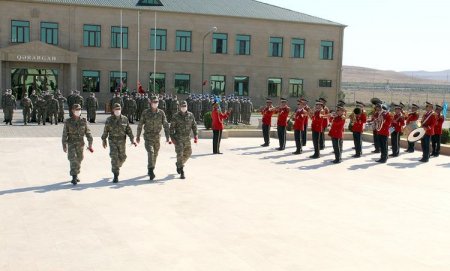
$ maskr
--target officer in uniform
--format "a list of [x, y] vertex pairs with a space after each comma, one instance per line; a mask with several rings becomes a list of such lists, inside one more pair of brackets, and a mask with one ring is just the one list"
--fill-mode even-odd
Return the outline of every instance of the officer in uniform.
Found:
[[88, 98], [86, 100], [86, 106], [87, 114], [87, 118], [90, 123], [95, 123], [96, 121], [96, 112], [98, 108], [98, 101], [96, 97], [95, 98], [95, 93], [92, 92]]
[[294, 132], [294, 136], [296, 147], [296, 151], [291, 154], [293, 154], [297, 155], [302, 153], [302, 139], [301, 135], [304, 130], [304, 124], [308, 118], [308, 115], [306, 106], [307, 100], [306, 100], [302, 98], [302, 99], [297, 100], [298, 104], [297, 103], [298, 107], [296, 111], [292, 116], [294, 120], [293, 128]]
[[160, 147], [160, 132], [163, 127], [167, 143], [171, 142], [170, 141], [169, 132], [169, 125], [166, 118], [164, 111], [158, 108], [159, 99], [155, 96], [151, 96], [151, 108], [146, 110], [142, 113], [140, 121], [137, 128], [137, 133], [136, 140], [139, 145], [140, 139], [143, 127], [144, 129], [144, 134], [145, 146], [148, 156], [148, 175], [150, 178], [150, 180], [154, 180], [155, 176], [154, 171], [158, 154]]
[[33, 104], [30, 98], [28, 98], [28, 94], [26, 93], [24, 93], [24, 95], [21, 101], [21, 105], [23, 112], [23, 117], [24, 125], [27, 125], [28, 121], [29, 123], [31, 119], [31, 112], [33, 108]]
[[320, 142], [319, 140], [320, 146], [320, 150], [324, 150], [325, 146], [325, 134], [324, 132], [327, 127], [328, 127], [328, 115], [330, 111], [328, 107], [326, 106], [327, 100], [324, 98], [319, 98], [319, 101], [323, 103], [323, 105], [324, 115], [327, 116], [322, 118], [323, 124], [323, 129], [321, 133], [320, 134]]
[[71, 184], [75, 185], [80, 181], [78, 177], [80, 170], [81, 163], [83, 159], [83, 153], [85, 144], [84, 140], [84, 136], [86, 136], [88, 143], [88, 148], [91, 153], [94, 151], [92, 147], [93, 139], [87, 122], [85, 118], [80, 118], [81, 112], [81, 106], [78, 104], [74, 104], [71, 109], [72, 113], [72, 117], [68, 118], [65, 122], [62, 137], [62, 143], [63, 149], [68, 155], [68, 159], [70, 163], [70, 174], [72, 178]]
[[343, 136], [344, 126], [345, 124], [344, 107], [340, 105], [339, 104], [336, 108], [336, 113], [333, 114], [331, 120], [331, 125], [330, 130], [328, 134], [331, 137], [332, 141], [333, 148], [335, 156], [335, 160], [331, 162], [336, 164], [341, 163], [342, 159]]
[[434, 134], [434, 130], [436, 123], [436, 115], [433, 111], [433, 106], [430, 102], [426, 102], [426, 111], [422, 118], [421, 125], [421, 127], [425, 129], [425, 135], [421, 140], [421, 144], [423, 155], [422, 154], [422, 159], [418, 160], [421, 162], [427, 162], [429, 161], [430, 153], [430, 140], [431, 138]]
[[309, 111], [309, 116], [312, 120], [311, 128], [312, 132], [312, 138], [314, 149], [314, 154], [309, 158], [316, 159], [320, 157], [320, 136], [324, 129], [323, 124], [324, 126], [324, 123], [323, 118], [327, 118], [323, 109], [324, 107], [323, 103], [319, 100], [316, 103], [314, 112]]
[[30, 96], [31, 101], [33, 106], [31, 116], [31, 122], [36, 122], [36, 115], [37, 109], [36, 104], [38, 97], [35, 90], [32, 90], [32, 92]]
[[381, 155], [380, 159], [375, 162], [382, 163], [386, 163], [388, 158], [388, 145], [389, 129], [391, 126], [392, 121], [392, 117], [388, 110], [387, 106], [385, 105], [377, 104], [376, 107], [378, 109], [380, 116], [379, 115], [380, 121], [382, 118], [382, 123], [380, 128], [381, 129], [377, 131], [377, 134], [379, 145]]
[[60, 90], [58, 90], [56, 99], [58, 100], [58, 122], [64, 122], [64, 105], [67, 101], [67, 100], [60, 92]]
[[[411, 107], [411, 111], [408, 115], [406, 119], [406, 125], [408, 125], [411, 123], [417, 122], [419, 118], [419, 115], [417, 111], [418, 111], [419, 107], [417, 104], [412, 104]], [[406, 151], [406, 152], [411, 153], [413, 153], [415, 150], [415, 142], [408, 142], [408, 147]], [[407, 134], [406, 136], [408, 136]]]
[[351, 130], [353, 134], [353, 137], [355, 149], [355, 154], [351, 157], [356, 158], [360, 158], [362, 154], [362, 136], [361, 136], [363, 132], [365, 123], [367, 122], [367, 115], [364, 109], [364, 103], [357, 101], [356, 104], [356, 108], [358, 108], [360, 112], [361, 113], [357, 114], [352, 113], [350, 117], [351, 119], [352, 127], [351, 125]]
[[270, 132], [271, 126], [272, 116], [274, 113], [275, 108], [272, 105], [272, 101], [269, 97], [266, 100], [266, 106], [261, 108], [260, 111], [262, 115], [262, 130], [264, 141], [264, 143], [260, 146], [265, 147], [269, 146], [270, 142]]
[[436, 104], [435, 107], [436, 120], [436, 124], [434, 128], [434, 134], [431, 139], [432, 141], [432, 151], [431, 156], [435, 157], [439, 157], [440, 153], [440, 146], [441, 142], [442, 130], [443, 124], [445, 120], [442, 114], [441, 114], [443, 107], [440, 105]]
[[50, 124], [53, 124], [53, 122], [56, 126], [58, 123], [58, 110], [59, 112], [58, 100], [56, 100], [50, 93], [47, 103], [47, 115], [49, 119]]
[[117, 103], [113, 107], [113, 115], [107, 118], [102, 136], [103, 146], [106, 150], [108, 144], [106, 140], [108, 139], [110, 150], [110, 154], [112, 170], [113, 176], [114, 174], [113, 182], [116, 183], [120, 180], [118, 178], [120, 171], [120, 169], [127, 157], [126, 154], [126, 136], [128, 136], [131, 142], [135, 147], [137, 144], [134, 140], [134, 136], [129, 123], [128, 118], [121, 114], [121, 105]]
[[275, 112], [278, 113], [277, 124], [277, 130], [279, 142], [279, 148], [276, 149], [280, 151], [285, 149], [286, 141], [286, 130], [287, 122], [289, 115], [290, 109], [285, 98], [281, 98], [281, 105], [275, 109]]
[[14, 95], [12, 95], [12, 90], [10, 89], [8, 90], [7, 91], [3, 101], [2, 99], [2, 104], [4, 111], [5, 121], [7, 125], [9, 123], [11, 126], [12, 124], [13, 117], [14, 111], [15, 108], [16, 110], [16, 99]]
[[185, 179], [184, 168], [185, 164], [190, 157], [192, 153], [190, 138], [191, 130], [194, 136], [194, 143], [197, 143], [198, 139], [198, 135], [197, 126], [195, 119], [192, 113], [187, 111], [187, 104], [184, 100], [180, 105], [180, 111], [174, 114], [170, 127], [170, 136], [175, 146], [175, 150], [177, 155], [176, 167], [181, 179]]
[[38, 96], [38, 98], [36, 102], [37, 114], [37, 121], [38, 125], [40, 125], [42, 120], [42, 124], [45, 125], [46, 125], [47, 112], [47, 103], [42, 97]]
[[135, 116], [137, 108], [137, 104], [133, 96], [129, 96], [128, 98], [127, 105], [128, 110], [127, 111], [127, 116], [131, 124], [134, 124]]
[[401, 106], [399, 105], [394, 104], [395, 115], [393, 117], [392, 124], [391, 128], [393, 126], [394, 130], [391, 134], [391, 140], [392, 154], [388, 155], [391, 157], [395, 157], [399, 156], [400, 140], [400, 135], [405, 124], [404, 116], [401, 111], [402, 111]]
[[120, 104], [122, 108], [123, 104], [123, 102], [119, 92], [115, 92], [115, 93], [111, 99], [110, 98], [110, 102], [111, 114], [113, 114], [113, 108], [116, 103]]

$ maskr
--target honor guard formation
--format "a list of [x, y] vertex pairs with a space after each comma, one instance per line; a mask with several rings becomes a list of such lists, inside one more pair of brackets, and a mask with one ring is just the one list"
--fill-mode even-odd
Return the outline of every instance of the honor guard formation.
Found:
[[[339, 101], [333, 110], [328, 109], [325, 97], [316, 100], [313, 108], [309, 107], [309, 101], [304, 98], [297, 99], [297, 108], [291, 110], [286, 98], [280, 98], [278, 106], [274, 107], [272, 99], [266, 98], [266, 105], [259, 108], [262, 118], [263, 147], [270, 146], [270, 132], [272, 125], [272, 117], [276, 114], [276, 123], [279, 146], [277, 150], [285, 150], [287, 127], [292, 124], [296, 148], [292, 155], [299, 155], [303, 153], [303, 148], [307, 143], [307, 132], [311, 130], [314, 152], [310, 159], [318, 159], [325, 147], [325, 130], [331, 139], [335, 159], [331, 162], [337, 164], [342, 162], [342, 147], [345, 128], [352, 132], [355, 152], [352, 158], [360, 158], [362, 154], [362, 132], [372, 130], [374, 146], [372, 153], [379, 153], [380, 157], [377, 162], [386, 163], [389, 157], [397, 157], [400, 153], [400, 139], [403, 134], [408, 140], [407, 152], [411, 153], [415, 151], [415, 142], [421, 140], [422, 154], [421, 162], [428, 162], [430, 157], [439, 157], [442, 131], [446, 110], [443, 106], [426, 102], [423, 114], [419, 112], [421, 106], [411, 103], [409, 113], [403, 103], [389, 105], [377, 98], [370, 99], [372, 107], [370, 116], [365, 109], [366, 103], [357, 100], [353, 112], [347, 112], [344, 101]], [[177, 95], [161, 94], [157, 95], [144, 92], [123, 93], [115, 92], [109, 102], [112, 115], [107, 118], [101, 139], [104, 149], [109, 147], [114, 184], [119, 182], [120, 169], [126, 160], [126, 137], [135, 146], [140, 145], [142, 135], [148, 156], [147, 168], [149, 179], [153, 181], [156, 177], [156, 165], [160, 144], [161, 131], [163, 130], [166, 142], [174, 145], [177, 159], [175, 166], [181, 179], [185, 179], [185, 165], [192, 153], [191, 142], [191, 133], [195, 144], [198, 140], [197, 122], [204, 121], [206, 113], [211, 112], [213, 136], [213, 154], [221, 154], [220, 145], [224, 125], [250, 125], [250, 119], [254, 108], [251, 99], [232, 95], [224, 96], [193, 94], [189, 95], [186, 100], [179, 101]], [[40, 125], [64, 123], [62, 139], [63, 150], [67, 153], [70, 166], [71, 183], [75, 185], [80, 181], [78, 177], [85, 147], [84, 136], [88, 142], [87, 149], [93, 154], [92, 137], [88, 123], [96, 123], [96, 113], [99, 108], [99, 103], [93, 92], [85, 99], [75, 89], [66, 99], [58, 89], [54, 95], [47, 91], [39, 93], [33, 90], [29, 96], [25, 93], [20, 101], [24, 126], [33, 123]], [[2, 93], [2, 102], [5, 125], [11, 125], [16, 107], [16, 99], [9, 88]], [[135, 138], [130, 124], [137, 123], [137, 132]], [[64, 109], [66, 103], [69, 109], [69, 117], [65, 119]], [[87, 110], [87, 118], [81, 118], [81, 109]], [[390, 136], [392, 153], [388, 155], [388, 140]]]

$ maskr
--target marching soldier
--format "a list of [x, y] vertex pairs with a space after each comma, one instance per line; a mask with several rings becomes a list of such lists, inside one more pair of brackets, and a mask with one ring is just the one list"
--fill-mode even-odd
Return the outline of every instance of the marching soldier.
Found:
[[9, 123], [11, 126], [12, 124], [13, 117], [14, 111], [15, 108], [16, 110], [16, 99], [14, 95], [12, 94], [12, 90], [10, 89], [8, 90], [7, 90], [6, 94], [2, 100], [2, 106], [4, 110], [5, 121], [7, 125]]
[[21, 101], [21, 105], [23, 112], [23, 117], [24, 125], [27, 125], [29, 121], [30, 123], [31, 117], [31, 112], [33, 108], [33, 104], [30, 98], [28, 98], [28, 94], [26, 93], [24, 93], [24, 95]]
[[[125, 161], [127, 157], [126, 152], [126, 136], [128, 136], [131, 142], [135, 147], [137, 144], [134, 140], [134, 136], [129, 124], [128, 118], [121, 114], [121, 104], [115, 103], [113, 109], [113, 115], [107, 118], [102, 136], [103, 146], [106, 150], [109, 142], [112, 171], [114, 176], [113, 183], [117, 183], [119, 181], [118, 177], [120, 172], [120, 169]], [[106, 141], [108, 138], [108, 142]]]
[[260, 146], [265, 147], [266, 147], [270, 145], [270, 132], [271, 126], [272, 116], [274, 113], [274, 108], [272, 105], [272, 100], [268, 98], [266, 100], [266, 106], [261, 108], [260, 111], [262, 115], [262, 130], [264, 141], [264, 143]]
[[436, 124], [434, 128], [434, 134], [431, 139], [432, 139], [432, 151], [431, 156], [435, 157], [439, 157], [440, 153], [440, 149], [442, 130], [443, 124], [445, 120], [443, 115], [441, 114], [443, 107], [440, 105], [436, 104], [435, 108], [436, 118]]
[[[417, 123], [418, 119], [419, 119], [419, 115], [417, 111], [418, 111], [419, 107], [417, 104], [412, 104], [411, 107], [411, 111], [408, 115], [406, 121], [406, 125], [408, 125], [412, 123]], [[415, 149], [415, 142], [408, 142], [408, 147], [406, 151], [406, 152], [411, 153], [413, 153]], [[408, 136], [407, 134], [406, 136]]]
[[378, 140], [381, 154], [381, 158], [375, 162], [382, 163], [386, 163], [388, 158], [388, 143], [387, 143], [389, 135], [389, 129], [391, 126], [392, 121], [392, 117], [390, 113], [388, 112], [387, 107], [386, 105], [377, 104], [376, 106], [377, 107], [380, 113], [379, 117], [379, 121], [381, 121], [380, 126], [378, 131], [377, 129]]
[[69, 117], [72, 117], [72, 111], [71, 109], [75, 103], [75, 93], [72, 89], [71, 91], [67, 98], [67, 103], [69, 110]]
[[37, 114], [37, 121], [38, 125], [40, 125], [42, 119], [42, 124], [45, 125], [46, 125], [47, 112], [47, 103], [42, 97], [38, 96], [38, 98], [36, 102]]
[[134, 124], [135, 117], [137, 106], [136, 102], [132, 96], [129, 96], [127, 102], [127, 108], [128, 108], [127, 112], [127, 116], [131, 124]]
[[47, 116], [51, 125], [52, 124], [54, 123], [56, 126], [58, 123], [58, 110], [59, 112], [58, 104], [58, 100], [56, 100], [50, 93], [47, 103]]
[[356, 104], [356, 108], [352, 114], [350, 115], [352, 126], [351, 125], [351, 130], [353, 134], [353, 137], [355, 149], [356, 154], [351, 157], [356, 158], [357, 158], [361, 157], [362, 153], [362, 138], [361, 136], [363, 132], [365, 123], [367, 122], [367, 117], [366, 113], [364, 109], [364, 103], [357, 101]]
[[220, 151], [220, 144], [222, 136], [222, 132], [224, 128], [223, 121], [223, 120], [228, 118], [231, 112], [232, 111], [228, 111], [222, 112], [224, 111], [219, 110], [219, 105], [216, 101], [213, 105], [213, 109], [211, 115], [212, 119], [213, 141], [213, 154], [222, 154]]
[[391, 134], [391, 138], [392, 154], [388, 156], [395, 157], [399, 156], [400, 139], [400, 135], [405, 124], [404, 116], [401, 111], [401, 106], [399, 105], [394, 105], [395, 109], [395, 114], [393, 118], [392, 125], [394, 129], [394, 130]]
[[88, 98], [87, 96], [86, 102], [87, 118], [90, 123], [95, 123], [96, 121], [96, 112], [98, 108], [98, 101], [96, 97], [95, 98], [95, 93], [92, 92]]
[[67, 101], [67, 99], [61, 94], [59, 90], [58, 91], [57, 97], [58, 103], [58, 122], [64, 122], [64, 105]]
[[281, 151], [285, 149], [286, 141], [286, 132], [287, 120], [289, 116], [290, 109], [285, 98], [280, 98], [281, 102], [280, 106], [275, 109], [275, 112], [278, 113], [277, 124], [277, 130], [279, 142], [279, 148], [276, 149]]
[[302, 153], [302, 139], [301, 135], [304, 130], [304, 124], [308, 118], [307, 108], [306, 106], [307, 102], [308, 101], [302, 98], [297, 101], [298, 103], [298, 107], [296, 111], [293, 115], [292, 117], [294, 120], [293, 128], [296, 147], [296, 151], [291, 154], [293, 154], [297, 155]]
[[115, 93], [111, 99], [110, 100], [111, 115], [113, 115], [113, 108], [116, 103], [120, 104], [122, 108], [123, 104], [123, 102], [119, 92], [115, 92]]
[[38, 96], [35, 90], [32, 90], [32, 92], [29, 98], [31, 99], [33, 107], [32, 109], [31, 118], [31, 122], [36, 122], [36, 115], [37, 109], [36, 104]]
[[164, 111], [158, 108], [159, 104], [158, 97], [152, 95], [151, 100], [151, 109], [147, 109], [142, 113], [140, 121], [138, 125], [137, 130], [136, 142], [139, 144], [142, 131], [144, 127], [144, 134], [145, 146], [148, 156], [148, 175], [152, 181], [155, 177], [154, 171], [158, 154], [160, 147], [160, 132], [163, 127], [167, 143], [170, 143], [169, 136], [169, 125], [166, 118]]
[[316, 100], [315, 108], [314, 112], [309, 111], [309, 117], [311, 118], [312, 122], [311, 126], [312, 134], [312, 138], [314, 149], [314, 154], [309, 158], [316, 159], [320, 157], [320, 136], [324, 129], [323, 124], [324, 126], [324, 124], [323, 118], [326, 118], [325, 111], [323, 110], [324, 106], [323, 104], [320, 100]]
[[332, 115], [331, 121], [331, 125], [330, 130], [328, 135], [332, 138], [332, 143], [335, 156], [335, 160], [331, 162], [335, 164], [341, 163], [342, 161], [343, 136], [345, 121], [344, 111], [345, 111], [344, 107], [339, 105], [337, 108], [336, 113]]
[[92, 154], [94, 151], [92, 147], [93, 139], [87, 122], [85, 118], [80, 118], [81, 112], [81, 106], [78, 104], [74, 104], [71, 109], [72, 113], [72, 117], [68, 118], [65, 122], [62, 137], [62, 143], [64, 152], [68, 154], [68, 159], [70, 163], [70, 174], [72, 178], [71, 184], [75, 185], [80, 181], [78, 177], [80, 170], [81, 163], [84, 157], [83, 154], [85, 144], [84, 140], [84, 136], [86, 136], [88, 143], [88, 149]]
[[425, 163], [429, 161], [430, 153], [430, 140], [432, 136], [433, 136], [435, 132], [434, 130], [436, 123], [436, 115], [433, 111], [433, 106], [430, 102], [426, 102], [426, 113], [423, 115], [421, 123], [421, 127], [425, 129], [425, 134], [421, 141], [422, 153], [423, 151], [422, 157], [423, 158], [418, 161]]
[[184, 100], [180, 105], [180, 111], [173, 115], [173, 118], [170, 127], [170, 136], [175, 146], [175, 150], [177, 155], [176, 167], [181, 179], [185, 179], [184, 170], [185, 164], [190, 157], [192, 153], [190, 138], [191, 130], [194, 136], [194, 143], [197, 143], [198, 139], [198, 135], [197, 126], [195, 119], [192, 113], [187, 111], [187, 104]]

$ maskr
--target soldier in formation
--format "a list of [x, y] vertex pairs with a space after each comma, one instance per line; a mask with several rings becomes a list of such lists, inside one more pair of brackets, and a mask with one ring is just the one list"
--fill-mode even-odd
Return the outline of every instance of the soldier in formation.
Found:
[[51, 125], [54, 123], [56, 126], [58, 123], [59, 104], [57, 99], [54, 98], [53, 95], [50, 94], [47, 102], [47, 116]]
[[23, 119], [24, 125], [27, 125], [31, 120], [31, 113], [33, 109], [33, 104], [31, 99], [29, 98], [27, 93], [24, 93], [24, 95], [22, 99], [20, 104], [22, 108], [23, 112]]
[[98, 101], [96, 97], [95, 98], [95, 93], [91, 93], [86, 99], [86, 106], [87, 114], [87, 118], [90, 123], [95, 123], [96, 121], [96, 112], [98, 109]]
[[2, 106], [4, 114], [4, 122], [7, 124], [12, 125], [13, 116], [14, 112], [14, 109], [16, 109], [16, 99], [14, 95], [13, 96], [12, 91], [13, 90], [9, 89], [5, 91], [5, 93], [2, 98]]
[[58, 122], [64, 122], [64, 105], [67, 101], [67, 99], [62, 95], [60, 90], [58, 90], [56, 94], [56, 98], [58, 101]]

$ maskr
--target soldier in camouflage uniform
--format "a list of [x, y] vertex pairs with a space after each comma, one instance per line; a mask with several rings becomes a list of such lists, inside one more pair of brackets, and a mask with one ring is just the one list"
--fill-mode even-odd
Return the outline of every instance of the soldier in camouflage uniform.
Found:
[[126, 135], [130, 138], [131, 143], [136, 146], [133, 133], [129, 124], [128, 118], [121, 114], [121, 104], [115, 103], [113, 109], [113, 115], [107, 118], [104, 129], [104, 131], [101, 137], [103, 142], [103, 146], [105, 149], [108, 145], [106, 140], [108, 139], [110, 150], [110, 154], [113, 176], [114, 174], [113, 182], [117, 184], [121, 167], [127, 158], [126, 153]]
[[121, 97], [120, 98], [120, 94], [119, 92], [115, 92], [115, 93], [111, 99], [110, 98], [110, 102], [111, 114], [113, 114], [113, 110], [114, 104], [118, 103], [119, 104], [120, 104], [122, 108], [123, 105], [123, 101]]
[[131, 124], [134, 124], [134, 119], [136, 112], [137, 106], [136, 102], [132, 96], [129, 96], [127, 102], [126, 100], [127, 108], [127, 116]]
[[31, 99], [33, 107], [32, 109], [31, 116], [31, 122], [36, 122], [36, 117], [37, 109], [36, 104], [38, 96], [35, 90], [32, 90], [32, 92], [29, 98]]
[[14, 95], [12, 94], [12, 90], [10, 89], [8, 89], [2, 101], [2, 106], [4, 110], [5, 121], [7, 125], [9, 123], [11, 126], [12, 124], [13, 117], [14, 111], [15, 108], [16, 110], [16, 99]]
[[86, 100], [86, 106], [87, 114], [87, 118], [90, 123], [95, 123], [96, 119], [96, 112], [98, 108], [98, 101], [96, 97], [95, 98], [95, 93], [91, 93], [89, 97]]
[[148, 154], [148, 175], [152, 181], [155, 177], [154, 171], [158, 154], [160, 147], [160, 133], [162, 128], [164, 129], [166, 140], [169, 144], [169, 125], [166, 118], [165, 112], [158, 108], [158, 104], [159, 102], [158, 97], [155, 96], [151, 98], [151, 109], [147, 109], [142, 113], [140, 121], [137, 128], [137, 143], [140, 143], [140, 136], [142, 132], [142, 128], [144, 128], [144, 133], [145, 147]]
[[81, 112], [81, 106], [78, 104], [74, 104], [72, 108], [72, 117], [67, 119], [64, 124], [62, 139], [63, 150], [68, 154], [68, 159], [70, 163], [70, 174], [72, 178], [71, 184], [75, 185], [80, 181], [78, 177], [80, 170], [81, 163], [83, 159], [83, 153], [85, 144], [84, 140], [84, 136], [86, 136], [88, 143], [88, 148], [91, 153], [93, 152], [92, 143], [93, 143], [93, 139], [87, 122], [85, 118], [80, 118]]
[[31, 117], [31, 112], [33, 108], [33, 104], [30, 98], [28, 98], [28, 94], [26, 93], [24, 93], [24, 95], [20, 103], [23, 111], [23, 117], [24, 125], [27, 125], [29, 121], [30, 123]]
[[172, 141], [175, 145], [175, 149], [177, 156], [176, 169], [177, 167], [177, 173], [181, 174], [180, 177], [181, 179], [185, 179], [184, 166], [187, 161], [190, 157], [192, 153], [190, 138], [191, 131], [193, 132], [194, 138], [194, 143], [197, 143], [198, 139], [198, 135], [197, 126], [195, 119], [192, 113], [187, 111], [187, 104], [184, 100], [180, 105], [180, 111], [173, 115], [173, 118], [170, 127], [170, 136]]
[[143, 111], [141, 106], [142, 106], [143, 95], [139, 93], [136, 94], [136, 100], [135, 98], [136, 104], [136, 111], [134, 117], [135, 120], [138, 121], [140, 120], [140, 115], [141, 115]]
[[56, 98], [58, 101], [58, 122], [64, 122], [64, 103], [68, 102], [67, 101], [67, 99], [61, 94], [60, 90], [58, 90]]
[[59, 105], [58, 100], [56, 100], [50, 93], [50, 97], [48, 101], [47, 108], [47, 115], [51, 124], [55, 123], [53, 124], [57, 125], [58, 123], [58, 117]]
[[77, 90], [74, 91], [75, 95], [74, 98], [74, 102], [75, 104], [79, 104], [83, 109], [84, 105], [84, 98], [79, 94], [81, 93]]
[[42, 124], [45, 125], [46, 125], [47, 112], [47, 103], [42, 97], [38, 96], [38, 98], [36, 102], [37, 116], [37, 121], [38, 125], [40, 125], [42, 120]]

